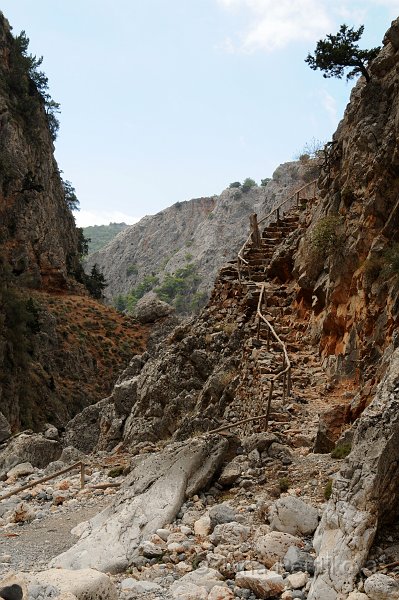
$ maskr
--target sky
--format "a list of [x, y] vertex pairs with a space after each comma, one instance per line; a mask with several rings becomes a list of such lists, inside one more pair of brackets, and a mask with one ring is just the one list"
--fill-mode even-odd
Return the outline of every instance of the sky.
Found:
[[352, 26], [366, 25], [360, 45], [367, 48], [379, 45], [391, 21], [399, 15], [399, 0], [111, 0], [1, 0], [0, 7], [17, 34], [24, 29], [30, 40], [30, 53], [44, 57], [42, 68], [48, 76], [52, 98], [61, 103], [60, 130], [56, 145], [56, 157], [64, 178], [72, 182], [80, 202], [80, 211], [74, 214], [79, 226], [125, 221], [131, 224], [146, 214], [153, 214], [179, 201], [218, 194], [232, 182], [250, 177], [257, 181], [270, 176], [280, 163], [295, 159], [312, 140], [329, 141], [334, 132], [348, 102], [353, 82], [323, 78], [321, 71], [312, 71], [304, 61], [308, 53], [314, 51], [317, 41], [330, 33], [336, 33], [342, 23]]

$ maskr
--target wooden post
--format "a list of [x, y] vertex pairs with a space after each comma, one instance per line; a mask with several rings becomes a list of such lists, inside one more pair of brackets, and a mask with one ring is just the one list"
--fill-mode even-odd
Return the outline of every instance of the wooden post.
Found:
[[291, 395], [292, 382], [291, 379], [291, 365], [288, 371], [287, 382], [287, 396], [290, 397]]
[[268, 327], [267, 332], [267, 350], [269, 353], [270, 349], [270, 330]]
[[296, 194], [296, 205], [298, 209], [299, 207], [299, 197], [300, 195], [299, 190]]
[[257, 331], [257, 341], [259, 341], [260, 337], [260, 329], [261, 323], [260, 318], [258, 315]]
[[276, 220], [278, 226], [280, 223], [280, 211], [278, 208], [276, 211]]
[[85, 485], [85, 465], [82, 461], [81, 463], [80, 478], [80, 485], [81, 489], [84, 489]]
[[258, 224], [257, 215], [258, 214], [254, 213], [250, 216], [251, 237], [253, 245], [257, 248], [261, 248], [261, 236]]
[[268, 428], [269, 418], [271, 407], [272, 398], [274, 385], [274, 380], [272, 380], [269, 392], [267, 408], [266, 417], [265, 431], [267, 431]]

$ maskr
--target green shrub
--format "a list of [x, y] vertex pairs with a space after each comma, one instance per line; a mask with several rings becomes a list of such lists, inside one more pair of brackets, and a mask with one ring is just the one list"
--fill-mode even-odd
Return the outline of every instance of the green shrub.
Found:
[[350, 453], [351, 451], [351, 444], [347, 443], [336, 447], [331, 453], [331, 457], [335, 459], [343, 459], [347, 457]]
[[344, 239], [340, 228], [343, 224], [339, 216], [328, 216], [321, 219], [315, 226], [311, 234], [310, 244], [312, 252], [319, 257], [324, 258], [324, 259], [342, 249]]
[[261, 180], [261, 186], [263, 187], [267, 186], [270, 181], [272, 181], [272, 179], [270, 178], [265, 178]]
[[252, 187], [256, 187], [257, 186], [256, 181], [250, 178], [246, 178], [243, 183], [241, 187], [241, 188], [244, 193], [249, 191]]
[[279, 488], [281, 493], [287, 492], [290, 487], [290, 482], [288, 478], [286, 477], [284, 477], [279, 480]]
[[127, 276], [136, 275], [138, 274], [138, 268], [136, 264], [134, 263], [130, 265], [129, 265], [126, 270], [126, 274]]
[[241, 183], [238, 181], [234, 182], [233, 182], [229, 185], [229, 189], [236, 189], [241, 187]]
[[115, 478], [120, 476], [123, 475], [124, 471], [125, 468], [122, 466], [116, 466], [109, 471], [107, 475], [108, 477]]
[[324, 496], [325, 500], [329, 500], [331, 496], [332, 492], [332, 487], [333, 483], [332, 480], [329, 480], [326, 485], [324, 489]]

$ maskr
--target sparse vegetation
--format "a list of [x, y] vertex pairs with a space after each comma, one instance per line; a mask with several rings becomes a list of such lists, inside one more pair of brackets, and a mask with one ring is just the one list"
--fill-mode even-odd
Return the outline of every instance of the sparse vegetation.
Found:
[[233, 182], [229, 185], [229, 189], [237, 189], [241, 187], [241, 182], [237, 181], [234, 182]]
[[332, 494], [332, 487], [333, 483], [331, 479], [327, 482], [327, 483], [324, 489], [324, 496], [325, 500], [329, 500]]
[[102, 248], [128, 226], [126, 223], [111, 223], [108, 225], [97, 225], [85, 227], [83, 230], [84, 236], [89, 239], [88, 250], [89, 253], [94, 253]]
[[287, 492], [290, 487], [290, 482], [288, 478], [286, 477], [284, 477], [279, 480], [279, 487], [280, 493], [284, 493]]
[[241, 186], [241, 190], [245, 193], [249, 191], [252, 188], [257, 186], [257, 185], [256, 181], [250, 178], [246, 178]]
[[335, 459], [343, 459], [347, 457], [350, 454], [351, 450], [351, 444], [348, 443], [337, 446], [331, 453], [331, 457]]
[[328, 216], [321, 219], [316, 225], [311, 233], [310, 242], [311, 252], [319, 258], [324, 259], [338, 251], [342, 248], [343, 242], [343, 235], [340, 230], [342, 222], [339, 216]]

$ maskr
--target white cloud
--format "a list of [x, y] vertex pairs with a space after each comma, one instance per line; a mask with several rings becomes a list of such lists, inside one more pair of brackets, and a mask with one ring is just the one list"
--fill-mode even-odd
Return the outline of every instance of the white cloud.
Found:
[[326, 32], [339, 25], [342, 19], [355, 24], [359, 24], [363, 22], [369, 7], [375, 5], [384, 6], [393, 10], [399, 10], [399, 0], [344, 0], [332, 2], [331, 0], [216, 0], [223, 9], [235, 12], [239, 10], [242, 15], [242, 21], [248, 23], [235, 41], [228, 37], [229, 43], [225, 48], [230, 52], [234, 49], [236, 51], [253, 52], [259, 50], [271, 52], [285, 47], [293, 42], [308, 41], [312, 42], [325, 36]]
[[334, 97], [325, 90], [321, 90], [320, 94], [321, 100], [322, 105], [325, 110], [329, 116], [333, 125], [335, 126], [338, 120], [338, 110], [336, 100]]
[[133, 217], [122, 212], [118, 211], [99, 211], [81, 210], [74, 213], [76, 223], [78, 227], [86, 227], [92, 225], [107, 225], [110, 223], [122, 223], [133, 224], [139, 221], [142, 217]]

